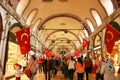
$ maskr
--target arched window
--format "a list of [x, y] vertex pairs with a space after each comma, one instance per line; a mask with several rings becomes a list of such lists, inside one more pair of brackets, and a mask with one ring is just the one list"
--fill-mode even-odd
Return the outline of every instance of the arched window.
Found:
[[91, 32], [94, 32], [94, 28], [92, 22], [88, 19], [86, 19], [86, 21], [88, 25], [90, 28]]
[[79, 35], [80, 42], [82, 43], [83, 40], [81, 36]]
[[29, 15], [26, 22], [27, 25], [30, 25], [33, 19], [36, 15], [38, 10], [36, 9], [34, 9]]
[[115, 10], [112, 3], [112, 0], [100, 0], [101, 3], [104, 7], [108, 15], [108, 16], [112, 14], [114, 11]]
[[19, 14], [17, 15], [22, 15], [22, 14], [24, 10], [28, 4], [30, 0], [20, 0], [20, 1], [16, 9], [16, 12]]
[[102, 23], [102, 21], [97, 11], [93, 10], [91, 10], [91, 13], [95, 20], [97, 24], [97, 26], [100, 26]]
[[85, 34], [85, 35], [88, 39], [88, 37], [89, 36], [87, 30], [83, 30]]
[[35, 23], [33, 27], [33, 31], [37, 31], [36, 30], [39, 25], [41, 21], [41, 18], [39, 18]]
[[84, 37], [85, 39], [85, 34], [84, 36], [83, 32], [80, 32], [80, 33], [83, 39]]
[[78, 49], [80, 45], [78, 40], [77, 42], [76, 40], [75, 44]]

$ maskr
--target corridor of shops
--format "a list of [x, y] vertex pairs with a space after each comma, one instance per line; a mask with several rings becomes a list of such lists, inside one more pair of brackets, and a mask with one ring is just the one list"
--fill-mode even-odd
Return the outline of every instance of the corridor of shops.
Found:
[[0, 80], [120, 80], [120, 0], [63, 0], [0, 0]]

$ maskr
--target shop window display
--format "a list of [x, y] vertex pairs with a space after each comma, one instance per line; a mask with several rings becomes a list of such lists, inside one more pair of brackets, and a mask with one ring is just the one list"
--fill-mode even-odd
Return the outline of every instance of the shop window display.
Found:
[[6, 69], [5, 76], [8, 77], [15, 75], [15, 71], [14, 66], [15, 63], [20, 63], [18, 64], [22, 65], [22, 70], [24, 65], [25, 67], [25, 61], [26, 63], [25, 58], [25, 56], [20, 53], [19, 45], [9, 41], [9, 45], [8, 54], [8, 59], [6, 65]]
[[120, 64], [120, 41], [116, 41], [111, 54], [107, 53], [108, 56], [111, 60], [115, 67], [115, 73], [116, 71], [115, 75], [117, 76], [117, 72]]

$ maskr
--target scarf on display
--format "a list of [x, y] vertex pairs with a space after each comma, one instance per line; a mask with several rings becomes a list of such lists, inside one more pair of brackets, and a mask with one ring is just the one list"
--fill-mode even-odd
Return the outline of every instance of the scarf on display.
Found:
[[111, 72], [114, 72], [114, 67], [109, 58], [106, 58], [105, 61], [108, 68]]

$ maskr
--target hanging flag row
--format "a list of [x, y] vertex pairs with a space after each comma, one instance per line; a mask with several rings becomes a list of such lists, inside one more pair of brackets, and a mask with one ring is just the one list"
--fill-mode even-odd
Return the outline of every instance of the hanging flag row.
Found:
[[[26, 27], [28, 28], [25, 28], [17, 32], [16, 31], [16, 35], [18, 42], [18, 43], [20, 47], [21, 54], [25, 54], [29, 52], [30, 50], [30, 27]], [[113, 27], [109, 24], [107, 24], [106, 27], [105, 37], [106, 39], [105, 38], [106, 48], [107, 52], [111, 53], [113, 49], [113, 47], [115, 43], [115, 42], [118, 38], [119, 34], [119, 31], [118, 31]], [[88, 44], [88, 42], [85, 38], [84, 40], [83, 38], [82, 47], [83, 52], [84, 50]], [[51, 56], [51, 51], [50, 53], [49, 51], [50, 55], [48, 56]], [[78, 53], [75, 53], [75, 55], [78, 55]]]
[[[112, 53], [113, 48], [116, 40], [118, 39], [119, 35], [120, 32], [115, 29], [114, 27], [109, 24], [107, 24], [106, 27], [105, 37], [106, 49], [108, 53]], [[88, 42], [85, 38], [84, 40], [83, 38], [82, 47], [83, 52], [84, 50], [88, 44]]]

